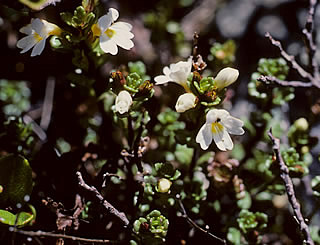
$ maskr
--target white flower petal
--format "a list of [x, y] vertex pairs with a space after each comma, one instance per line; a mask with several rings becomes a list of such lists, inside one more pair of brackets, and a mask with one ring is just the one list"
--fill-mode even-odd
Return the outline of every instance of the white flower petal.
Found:
[[118, 53], [118, 49], [116, 43], [106, 35], [101, 35], [100, 38], [100, 46], [102, 50], [106, 53], [111, 53], [109, 54], [116, 55]]
[[223, 131], [223, 141], [224, 145], [227, 150], [232, 150], [233, 148], [233, 142], [229, 134], [225, 128]]
[[98, 20], [98, 25], [101, 31], [101, 33], [103, 33], [111, 26], [112, 22], [112, 18], [111, 13], [109, 14], [108, 12], [108, 14], [101, 16]]
[[120, 92], [116, 98], [115, 103], [115, 105], [116, 111], [122, 114], [129, 111], [129, 109], [132, 103], [132, 98], [129, 92], [128, 92], [124, 90]]
[[200, 129], [196, 137], [196, 142], [200, 144], [201, 148], [204, 150], [208, 149], [208, 148], [212, 141], [212, 134], [210, 126], [212, 125], [208, 124], [204, 124]]
[[[111, 38], [116, 44], [122, 48], [129, 50], [130, 49], [134, 46], [134, 43], [130, 40], [130, 36], [129, 33], [131, 32], [124, 32], [126, 33], [120, 32], [115, 32], [115, 33]], [[112, 29], [111, 27], [110, 29]]]
[[134, 36], [134, 34], [129, 31], [125, 30], [126, 29], [121, 29], [117, 27], [118, 28], [114, 28], [114, 25], [113, 25], [108, 29], [114, 30], [115, 32], [114, 36], [120, 36], [126, 39], [132, 39]]
[[163, 73], [167, 76], [169, 77], [169, 76], [171, 72], [168, 66], [165, 66], [163, 69]]
[[217, 121], [218, 119], [221, 120], [221, 119], [226, 117], [229, 116], [229, 112], [225, 111], [227, 110], [219, 109], [213, 109], [209, 111], [206, 116], [206, 122], [208, 123], [212, 123]]
[[22, 33], [29, 35], [32, 34], [33, 31], [32, 28], [31, 24], [29, 24], [25, 26], [19, 29], [21, 30], [18, 30]]
[[35, 32], [41, 36], [43, 35], [41, 35], [43, 31], [42, 32], [44, 25], [44, 24], [39, 18], [35, 18], [37, 19], [32, 20], [31, 24], [32, 28]]
[[132, 25], [126, 22], [124, 22], [120, 21], [115, 23], [111, 26], [115, 29], [119, 29], [124, 30], [130, 32], [132, 29]]
[[226, 147], [224, 141], [224, 133], [225, 129], [224, 128], [220, 129], [217, 125], [214, 124], [210, 127], [213, 127], [215, 132], [214, 131], [213, 133], [211, 129], [213, 139], [214, 139], [214, 141], [218, 148], [223, 151], [226, 151]]
[[31, 56], [32, 57], [38, 55], [40, 55], [42, 52], [45, 46], [46, 39], [43, 39], [35, 45], [32, 51]]
[[[164, 67], [163, 72], [168, 79], [167, 80], [166, 82], [170, 82], [174, 82], [184, 87], [187, 92], [190, 92], [190, 90], [187, 84], [187, 79], [190, 74], [192, 66], [192, 65], [191, 61], [188, 60], [187, 62], [181, 61], [175, 64], [172, 64], [168, 67]], [[165, 82], [161, 83], [161, 84], [165, 83]]]
[[156, 83], [156, 85], [164, 84], [170, 81], [170, 78], [164, 75], [158, 75], [160, 76], [156, 76], [154, 79]]
[[243, 127], [244, 123], [239, 119], [235, 118], [231, 116], [230, 116], [222, 121], [223, 124], [226, 128], [229, 133], [235, 135], [240, 135], [244, 134], [244, 131], [242, 127]]
[[194, 94], [190, 93], [186, 93], [184, 94], [179, 96], [178, 100], [177, 100], [175, 108], [177, 112], [181, 113], [193, 108], [196, 106], [196, 100], [197, 98]]
[[169, 75], [173, 82], [175, 82], [179, 84], [185, 84], [187, 80], [187, 78], [189, 74], [185, 73], [185, 71], [181, 70], [179, 70], [177, 71], [169, 73], [171, 74]]
[[119, 14], [118, 10], [117, 10], [113, 8], [109, 8], [109, 10], [108, 15], [110, 13], [112, 17], [113, 22], [114, 22], [118, 19], [119, 15]]
[[239, 75], [239, 71], [238, 70], [233, 68], [228, 67], [223, 69], [219, 72], [214, 80], [217, 87], [217, 88], [221, 89], [230, 85], [236, 81]]
[[22, 53], [24, 53], [31, 49], [37, 42], [37, 40], [32, 36], [34, 35], [30, 35], [25, 37], [24, 37], [18, 41], [16, 45], [18, 46], [16, 47], [23, 49], [21, 52]]

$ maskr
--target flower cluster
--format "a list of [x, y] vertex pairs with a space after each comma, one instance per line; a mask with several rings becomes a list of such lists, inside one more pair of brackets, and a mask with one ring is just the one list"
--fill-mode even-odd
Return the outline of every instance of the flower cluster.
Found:
[[[211, 106], [221, 103], [221, 99], [216, 95], [222, 92], [225, 88], [235, 82], [239, 75], [238, 70], [228, 67], [221, 70], [215, 78], [210, 77], [206, 78], [202, 78], [197, 72], [193, 75], [200, 78], [198, 82], [194, 82], [194, 85], [188, 81], [188, 78], [191, 73], [192, 67], [192, 61], [190, 57], [189, 60], [185, 62], [181, 61], [168, 67], [164, 67], [163, 71], [164, 75], [158, 76], [154, 79], [157, 85], [165, 84], [169, 82], [173, 82], [179, 84], [185, 89], [186, 93], [180, 95], [176, 103], [176, 111], [181, 113], [196, 107], [199, 101], [201, 101], [201, 96], [206, 99], [208, 98], [212, 100], [211, 104], [204, 101], [200, 103]], [[231, 116], [226, 110], [212, 109], [207, 113], [206, 122], [200, 129], [196, 138], [196, 142], [200, 144], [200, 145], [203, 150], [207, 150], [213, 139], [219, 149], [223, 151], [230, 150], [233, 148], [233, 143], [229, 134], [241, 135], [245, 132], [242, 128], [243, 122], [240, 120]]]

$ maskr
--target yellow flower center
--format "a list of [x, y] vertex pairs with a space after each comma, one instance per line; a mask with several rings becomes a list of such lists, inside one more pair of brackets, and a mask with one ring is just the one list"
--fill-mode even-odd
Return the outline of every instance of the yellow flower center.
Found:
[[219, 133], [219, 132], [223, 131], [223, 127], [224, 128], [222, 124], [219, 123], [220, 120], [215, 121], [217, 122], [212, 123], [211, 128], [212, 133], [215, 134]]
[[115, 33], [115, 31], [111, 29], [107, 29], [105, 32], [105, 33], [109, 38], [113, 38], [112, 37]]
[[34, 33], [34, 37], [37, 42], [39, 42], [43, 39], [38, 33]]
[[93, 35], [94, 36], [100, 36], [101, 35], [101, 31], [98, 25], [97, 24], [93, 24], [91, 28]]
[[59, 36], [61, 35], [62, 31], [58, 26], [57, 28], [56, 28], [48, 33], [48, 36], [52, 35]]

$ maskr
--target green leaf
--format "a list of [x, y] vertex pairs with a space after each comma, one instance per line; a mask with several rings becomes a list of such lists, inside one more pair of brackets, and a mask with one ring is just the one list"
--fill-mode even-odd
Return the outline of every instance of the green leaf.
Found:
[[320, 196], [320, 176], [317, 176], [313, 178], [311, 182], [311, 186], [313, 191], [313, 195], [314, 195], [319, 198]]
[[72, 19], [73, 15], [71, 13], [67, 12], [64, 12], [60, 13], [60, 15], [62, 19], [67, 25], [72, 26]]
[[57, 2], [59, 1], [55, 0], [57, 1], [54, 0], [53, 1], [51, 0], [31, 0], [33, 1], [29, 0], [19, 0], [21, 3], [25, 5], [34, 10], [40, 10], [52, 3]]
[[249, 209], [251, 206], [252, 202], [250, 194], [246, 191], [245, 193], [245, 197], [244, 198], [237, 201], [237, 204], [239, 208], [244, 209]]
[[227, 237], [228, 241], [229, 241], [233, 244], [237, 244], [235, 245], [241, 244], [241, 232], [237, 229], [233, 227], [229, 227]]
[[177, 144], [175, 153], [174, 153], [176, 158], [180, 163], [188, 165], [191, 163], [193, 155], [194, 150], [193, 148], [189, 148], [185, 145]]
[[11, 225], [24, 226], [28, 224], [36, 218], [34, 217], [36, 217], [34, 208], [30, 205], [31, 209], [32, 209], [32, 213], [25, 212], [21, 212], [17, 214], [16, 215], [12, 213], [5, 210], [0, 209], [0, 222], [4, 224]]
[[0, 183], [3, 187], [3, 191], [0, 195], [0, 202], [3, 203], [9, 202], [10, 204], [24, 203], [25, 196], [30, 195], [32, 190], [32, 170], [27, 160], [23, 157], [18, 155], [10, 154], [0, 159]]
[[267, 225], [268, 220], [268, 216], [265, 214], [260, 212], [256, 212], [254, 213], [249, 211], [245, 209], [244, 209], [239, 213], [239, 217], [237, 219], [238, 224], [243, 233], [247, 233], [253, 230], [260, 230], [266, 227]]

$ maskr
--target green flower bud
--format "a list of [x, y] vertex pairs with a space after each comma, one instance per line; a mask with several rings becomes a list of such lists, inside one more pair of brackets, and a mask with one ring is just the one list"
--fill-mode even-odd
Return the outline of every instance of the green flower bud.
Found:
[[295, 127], [299, 130], [302, 131], [307, 131], [309, 126], [308, 121], [304, 118], [300, 118], [294, 122]]

